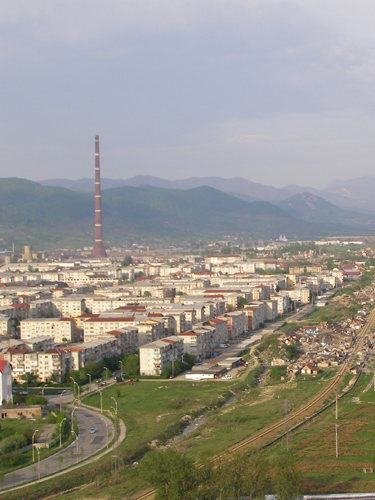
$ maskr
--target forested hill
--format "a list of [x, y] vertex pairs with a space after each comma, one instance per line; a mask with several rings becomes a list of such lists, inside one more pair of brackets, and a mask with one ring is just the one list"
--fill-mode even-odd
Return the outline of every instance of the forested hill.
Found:
[[[361, 226], [346, 219], [340, 220], [340, 208], [329, 222], [308, 222], [304, 213], [304, 220], [296, 213], [268, 202], [248, 202], [209, 187], [199, 187], [187, 190], [157, 188], [148, 186], [138, 187], [123, 186], [104, 190], [102, 194], [103, 224], [103, 237], [109, 243], [120, 244], [124, 241], [185, 241], [198, 238], [209, 239], [222, 238], [228, 235], [241, 235], [245, 238], [276, 238], [282, 232], [289, 238], [307, 238], [328, 235], [368, 233], [372, 228], [373, 221], [367, 221]], [[4, 248], [12, 243], [23, 244], [31, 243], [35, 248], [93, 245], [93, 229], [94, 199], [92, 194], [75, 192], [65, 188], [45, 186], [21, 179], [0, 179], [0, 230]]]

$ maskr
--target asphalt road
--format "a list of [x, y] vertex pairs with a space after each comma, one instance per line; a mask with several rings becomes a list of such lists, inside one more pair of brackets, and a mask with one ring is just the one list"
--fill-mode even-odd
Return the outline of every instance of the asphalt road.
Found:
[[[69, 467], [86, 459], [90, 456], [107, 447], [107, 435], [109, 443], [114, 433], [113, 423], [103, 415], [94, 412], [82, 407], [77, 407], [74, 413], [74, 418], [77, 418], [78, 426], [78, 441], [76, 440], [67, 447], [62, 449], [48, 458], [41, 460], [39, 465], [37, 461], [38, 454], [35, 450], [35, 463], [11, 473], [6, 474], [4, 481], [0, 486], [0, 490], [15, 486], [41, 478]], [[96, 432], [91, 435], [90, 428], [94, 428]], [[66, 405], [69, 401], [63, 401]], [[70, 393], [70, 400], [73, 398]], [[66, 399], [69, 399], [67, 394]], [[62, 457], [59, 462], [59, 457]]]

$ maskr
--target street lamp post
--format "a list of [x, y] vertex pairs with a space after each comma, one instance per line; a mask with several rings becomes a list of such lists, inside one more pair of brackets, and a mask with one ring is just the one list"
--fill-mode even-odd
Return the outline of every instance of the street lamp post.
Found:
[[106, 420], [102, 417], [101, 420], [103, 420], [106, 426], [106, 437], [107, 449], [108, 447], [108, 424]]
[[88, 374], [89, 380], [89, 392], [91, 389], [91, 376], [92, 375]]
[[62, 446], [62, 426], [63, 422], [67, 420], [65, 417], [60, 423], [60, 429], [59, 438], [60, 450]]
[[62, 410], [62, 397], [64, 393], [65, 392], [69, 392], [66, 390], [62, 390], [61, 394], [60, 395], [60, 413]]
[[40, 480], [40, 451], [38, 447], [35, 447], [35, 445], [33, 445], [33, 449], [36, 448], [38, 457], [38, 468], [37, 466], [38, 474], [38, 480]]
[[120, 369], [120, 377], [122, 381], [123, 375], [123, 365], [122, 361], [119, 361]]
[[34, 442], [35, 434], [40, 430], [36, 429], [38, 430], [35, 430], [32, 436], [32, 457], [33, 463], [35, 459], [34, 456]]
[[102, 392], [100, 389], [99, 393], [100, 397], [100, 411], [102, 414], [103, 410], [102, 397]]
[[76, 463], [77, 462], [78, 464], [78, 460], [79, 446], [79, 440], [78, 436], [75, 431], [72, 430], [71, 433], [73, 433], [75, 435], [76, 439], [77, 455]]
[[44, 392], [45, 388], [47, 385], [47, 383], [45, 383], [42, 389], [42, 396], [44, 396]]
[[114, 413], [117, 419], [117, 415], [115, 407], [111, 405], [110, 408], [113, 409]]
[[72, 380], [74, 385], [73, 386], [73, 394], [75, 397], [75, 387], [76, 383], [73, 377], [70, 377], [70, 380]]
[[115, 398], [113, 397], [111, 397], [115, 403], [115, 413], [117, 419], [117, 402]]
[[74, 411], [75, 411], [77, 407], [73, 407], [73, 408], [71, 416], [71, 431], [73, 432], [74, 415]]
[[104, 367], [105, 373], [106, 383], [107, 385], [108, 377], [108, 368]]

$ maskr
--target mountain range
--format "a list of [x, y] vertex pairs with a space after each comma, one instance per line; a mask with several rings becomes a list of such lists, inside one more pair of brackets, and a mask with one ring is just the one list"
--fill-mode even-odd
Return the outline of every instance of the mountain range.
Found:
[[[308, 192], [324, 199], [342, 208], [348, 208], [352, 210], [369, 211], [375, 211], [375, 198], [373, 194], [375, 190], [375, 177], [363, 177], [347, 180], [338, 180], [330, 182], [325, 188], [319, 189], [307, 186], [299, 186], [295, 184], [288, 185], [282, 188], [278, 188], [258, 183], [239, 177], [227, 179], [219, 177], [205, 177], [199, 178], [195, 177], [173, 181], [152, 176], [139, 175], [125, 180], [102, 178], [102, 189], [109, 189], [114, 187], [129, 186], [137, 187], [150, 186], [168, 189], [178, 189], [185, 190], [203, 186], [207, 186], [249, 201], [259, 200], [273, 202], [282, 201], [296, 194]], [[78, 180], [56, 179], [40, 181], [41, 185], [63, 187], [80, 192], [93, 192], [94, 188], [93, 179], [84, 178]]]
[[[102, 191], [103, 233], [106, 244], [120, 245], [126, 242], [183, 242], [201, 239], [208, 240], [225, 239], [229, 236], [238, 236], [240, 240], [275, 239], [282, 233], [289, 239], [306, 239], [326, 236], [372, 234], [375, 226], [375, 215], [345, 210], [314, 194], [309, 193], [293, 194], [286, 199], [270, 201], [248, 201], [249, 196], [242, 194], [235, 196], [209, 186], [202, 186], [183, 189], [158, 187], [148, 185], [108, 187]], [[0, 179], [0, 234], [3, 247], [9, 247], [13, 242], [20, 245], [32, 244], [34, 248], [44, 248], [79, 247], [93, 244], [93, 228], [94, 198], [91, 192], [80, 192], [65, 187], [51, 186], [16, 178]], [[276, 188], [268, 190], [269, 196], [279, 197]], [[240, 186], [241, 182], [233, 179], [229, 189]]]

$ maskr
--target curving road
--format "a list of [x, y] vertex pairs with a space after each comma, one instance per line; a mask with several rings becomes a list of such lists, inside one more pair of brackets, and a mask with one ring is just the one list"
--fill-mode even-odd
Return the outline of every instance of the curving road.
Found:
[[[80, 406], [75, 409], [74, 418], [77, 418], [78, 426], [78, 441], [76, 440], [67, 447], [45, 459], [41, 460], [38, 467], [37, 457], [38, 453], [35, 451], [35, 462], [34, 464], [5, 475], [4, 482], [0, 485], [0, 490], [18, 486], [24, 483], [36, 480], [45, 476], [47, 476], [83, 461], [92, 455], [107, 447], [114, 434], [113, 422], [103, 415], [97, 413], [86, 408]], [[95, 428], [95, 433], [90, 433], [91, 428]], [[70, 398], [68, 394], [64, 399]], [[67, 405], [67, 400], [62, 402]]]

